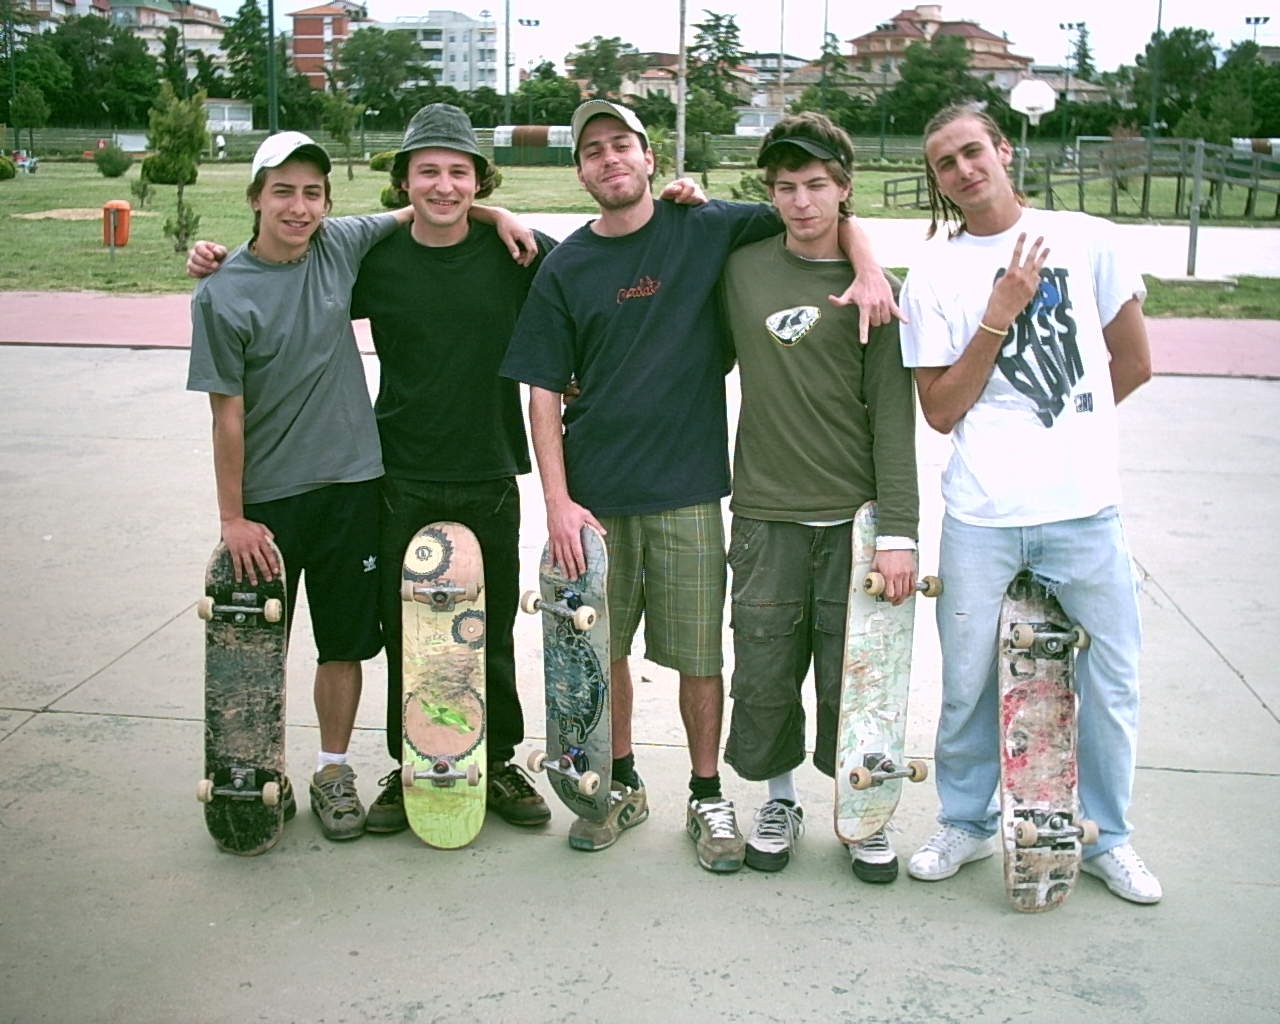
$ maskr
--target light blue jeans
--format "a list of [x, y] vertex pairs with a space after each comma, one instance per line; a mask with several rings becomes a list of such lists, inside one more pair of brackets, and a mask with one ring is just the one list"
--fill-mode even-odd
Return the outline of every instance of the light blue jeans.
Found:
[[1090, 633], [1091, 645], [1078, 654], [1076, 679], [1079, 696], [1079, 789], [1083, 815], [1097, 822], [1101, 838], [1087, 853], [1093, 857], [1127, 841], [1131, 828], [1126, 818], [1134, 777], [1139, 704], [1138, 663], [1142, 644], [1137, 581], [1117, 508], [1111, 507], [1091, 517], [1027, 527], [975, 527], [944, 516], [939, 565], [945, 588], [936, 609], [943, 659], [943, 700], [936, 742], [936, 779], [941, 805], [938, 821], [987, 837], [998, 829], [999, 742], [996, 661], [1001, 600], [1008, 583], [1022, 568], [1029, 568], [1055, 594], [1069, 617]]

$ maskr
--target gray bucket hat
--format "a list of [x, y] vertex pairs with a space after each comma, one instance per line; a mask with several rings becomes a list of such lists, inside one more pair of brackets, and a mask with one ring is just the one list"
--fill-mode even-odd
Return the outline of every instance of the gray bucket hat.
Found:
[[441, 103], [434, 103], [423, 107], [414, 114], [407, 127], [398, 154], [404, 154], [424, 148], [444, 148], [472, 155], [478, 161], [478, 173], [483, 174], [488, 168], [488, 161], [480, 151], [470, 120], [464, 111], [452, 105]]

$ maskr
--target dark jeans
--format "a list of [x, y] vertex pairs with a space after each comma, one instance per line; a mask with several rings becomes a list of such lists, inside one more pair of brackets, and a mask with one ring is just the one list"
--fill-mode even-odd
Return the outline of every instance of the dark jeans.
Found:
[[397, 763], [402, 757], [402, 658], [400, 581], [404, 550], [415, 533], [430, 522], [451, 521], [463, 524], [475, 533], [484, 559], [486, 631], [486, 720], [489, 763], [507, 762], [524, 738], [524, 722], [516, 685], [513, 630], [519, 595], [519, 492], [513, 477], [473, 482], [424, 481], [389, 477], [383, 478], [379, 546], [379, 602], [388, 666], [387, 749]]

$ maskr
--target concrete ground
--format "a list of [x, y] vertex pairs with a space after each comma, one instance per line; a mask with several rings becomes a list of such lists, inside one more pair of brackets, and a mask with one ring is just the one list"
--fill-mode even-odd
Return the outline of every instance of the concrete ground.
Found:
[[[948, 882], [859, 884], [830, 828], [830, 782], [807, 765], [798, 774], [809, 830], [786, 872], [715, 876], [699, 869], [682, 825], [688, 765], [671, 672], [637, 659], [636, 754], [654, 813], [609, 851], [582, 855], [567, 848], [568, 813], [554, 799], [551, 825], [524, 833], [493, 819], [466, 850], [434, 852], [408, 833], [338, 845], [323, 840], [304, 795], [318, 744], [310, 698], [311, 640], [305, 614], [298, 616], [290, 661], [288, 759], [301, 807], [276, 850], [251, 860], [216, 853], [193, 795], [202, 767], [202, 625], [193, 614], [207, 556], [217, 537], [206, 402], [183, 391], [185, 351], [39, 345], [0, 345], [0, 566], [0, 1022], [310, 1022], [703, 1021], [1275, 1020], [1280, 991], [1274, 960], [1280, 893], [1270, 867], [1280, 836], [1280, 683], [1270, 649], [1277, 635], [1268, 583], [1280, 573], [1280, 547], [1271, 521], [1280, 493], [1280, 347], [1256, 377], [1159, 376], [1120, 407], [1127, 532], [1145, 579], [1144, 718], [1134, 807], [1135, 844], [1165, 885], [1166, 899], [1153, 908], [1126, 904], [1086, 877], [1065, 907], [1044, 916], [1018, 915], [1005, 901], [998, 857], [967, 867]], [[911, 755], [931, 758], [940, 690], [936, 635], [929, 609], [920, 609], [908, 742]], [[366, 803], [390, 766], [382, 742], [385, 666], [370, 662], [352, 751]], [[528, 736], [521, 754], [543, 742], [539, 631], [535, 617], [519, 617], [517, 643]], [[937, 481], [948, 443], [921, 427], [922, 566], [934, 567], [940, 515]], [[907, 855], [932, 832], [936, 798], [928, 782], [904, 791], [894, 843]], [[532, 583], [545, 531], [537, 475], [522, 480], [524, 577]], [[725, 785], [746, 824], [762, 793], [725, 769]], [[23, 333], [21, 322], [5, 321], [0, 338]]]

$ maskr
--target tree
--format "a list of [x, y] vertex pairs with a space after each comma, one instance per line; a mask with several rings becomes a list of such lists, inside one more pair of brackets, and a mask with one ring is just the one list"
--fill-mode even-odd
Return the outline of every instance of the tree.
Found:
[[733, 134], [736, 125], [737, 116], [733, 106], [720, 100], [714, 93], [698, 87], [690, 89], [686, 104], [686, 131], [688, 138], [701, 133], [718, 134]]
[[[313, 88], [308, 77], [299, 73], [291, 73], [280, 78], [277, 85], [278, 120], [280, 129], [310, 131], [321, 125], [325, 94]], [[282, 35], [276, 38], [276, 69], [286, 69], [290, 67], [287, 38]]]
[[363, 109], [373, 108], [390, 117], [395, 124], [404, 124], [412, 113], [401, 107], [405, 82], [428, 77], [429, 73], [422, 65], [422, 52], [412, 35], [404, 31], [385, 31], [371, 26], [352, 34], [341, 47], [337, 56], [339, 67], [337, 77], [352, 101]]
[[256, 123], [266, 123], [267, 50], [267, 26], [257, 0], [244, 0], [235, 15], [229, 20], [219, 47], [226, 53], [227, 81], [231, 98], [246, 100], [253, 104]]
[[587, 80], [588, 90], [593, 97], [617, 96], [620, 92], [623, 77], [641, 67], [641, 58], [635, 47], [615, 36], [607, 38], [597, 35], [591, 41], [579, 44], [570, 58], [570, 64], [574, 77]]
[[25, 81], [19, 85], [10, 108], [14, 129], [28, 129], [28, 149], [34, 153], [34, 130], [45, 127], [48, 122], [51, 111], [40, 90]]
[[669, 131], [674, 131], [677, 111], [676, 104], [665, 95], [656, 94], [632, 100], [630, 105], [646, 128], [660, 126]]
[[1073, 64], [1072, 72], [1075, 77], [1085, 81], [1094, 81], [1097, 74], [1089, 39], [1089, 28], [1082, 22], [1077, 32], [1072, 58]]
[[1153, 89], [1153, 76], [1156, 80], [1156, 125], [1175, 126], [1183, 116], [1197, 106], [1197, 100], [1202, 96], [1207, 97], [1210, 83], [1216, 69], [1216, 56], [1211, 35], [1207, 30], [1179, 27], [1157, 38], [1154, 33], [1143, 54], [1136, 55], [1137, 68], [1134, 74], [1133, 99], [1138, 110], [1148, 117]]
[[991, 104], [998, 100], [998, 95], [989, 82], [973, 76], [968, 70], [968, 52], [960, 38], [953, 36], [936, 36], [929, 44], [913, 43], [907, 48], [904, 59], [899, 67], [899, 81], [885, 97], [888, 113], [893, 117], [898, 131], [920, 131], [933, 114], [949, 104], [970, 101]]
[[359, 119], [361, 107], [350, 102], [341, 94], [325, 93], [323, 97], [321, 120], [322, 127], [335, 139], [343, 145], [346, 157], [348, 180], [353, 180], [354, 176], [351, 146], [353, 133]]
[[187, 52], [184, 47], [178, 27], [170, 24], [166, 29], [162, 41], [162, 50], [160, 58], [160, 73], [163, 78], [171, 83], [176, 93], [186, 96], [188, 88], [186, 61]]
[[833, 121], [852, 135], [869, 132], [877, 128], [879, 123], [878, 108], [867, 100], [865, 96], [848, 92], [840, 89], [829, 88], [824, 92], [820, 86], [808, 86], [790, 106], [791, 113], [807, 111], [825, 112]]
[[581, 91], [576, 81], [558, 76], [551, 61], [544, 61], [521, 83], [513, 98], [513, 111], [515, 116], [523, 116], [527, 124], [568, 125], [573, 111], [581, 101]]
[[217, 64], [209, 54], [202, 50], [193, 50], [193, 56], [195, 67], [192, 85], [195, 89], [203, 91], [208, 95], [221, 98], [225, 97], [227, 90], [227, 85], [221, 66]]
[[495, 127], [500, 121], [503, 115], [505, 104], [503, 97], [490, 86], [482, 86], [463, 94], [459, 106], [464, 110], [475, 127]]
[[71, 83], [65, 93], [51, 98], [55, 122], [65, 125], [139, 125], [145, 122], [148, 109], [157, 91], [157, 62], [148, 52], [144, 41], [123, 28], [111, 25], [101, 17], [89, 15], [65, 18], [49, 36], [50, 44], [69, 70]]
[[701, 88], [722, 104], [732, 107], [740, 101], [738, 90], [742, 88], [742, 79], [735, 73], [743, 58], [739, 29], [734, 15], [722, 15], [706, 10], [707, 20], [694, 25], [695, 35], [693, 43], [688, 52], [690, 63], [688, 78], [690, 88]]
[[198, 171], [198, 161], [207, 144], [207, 116], [204, 92], [198, 92], [188, 99], [179, 98], [168, 80], [160, 84], [160, 93], [150, 111], [148, 145], [154, 154], [143, 162], [142, 173], [152, 183], [177, 185], [177, 208], [175, 216], [166, 220], [163, 230], [165, 235], [173, 239], [175, 253], [185, 253], [199, 226], [199, 217], [185, 201], [184, 192], [186, 186], [196, 182]]

